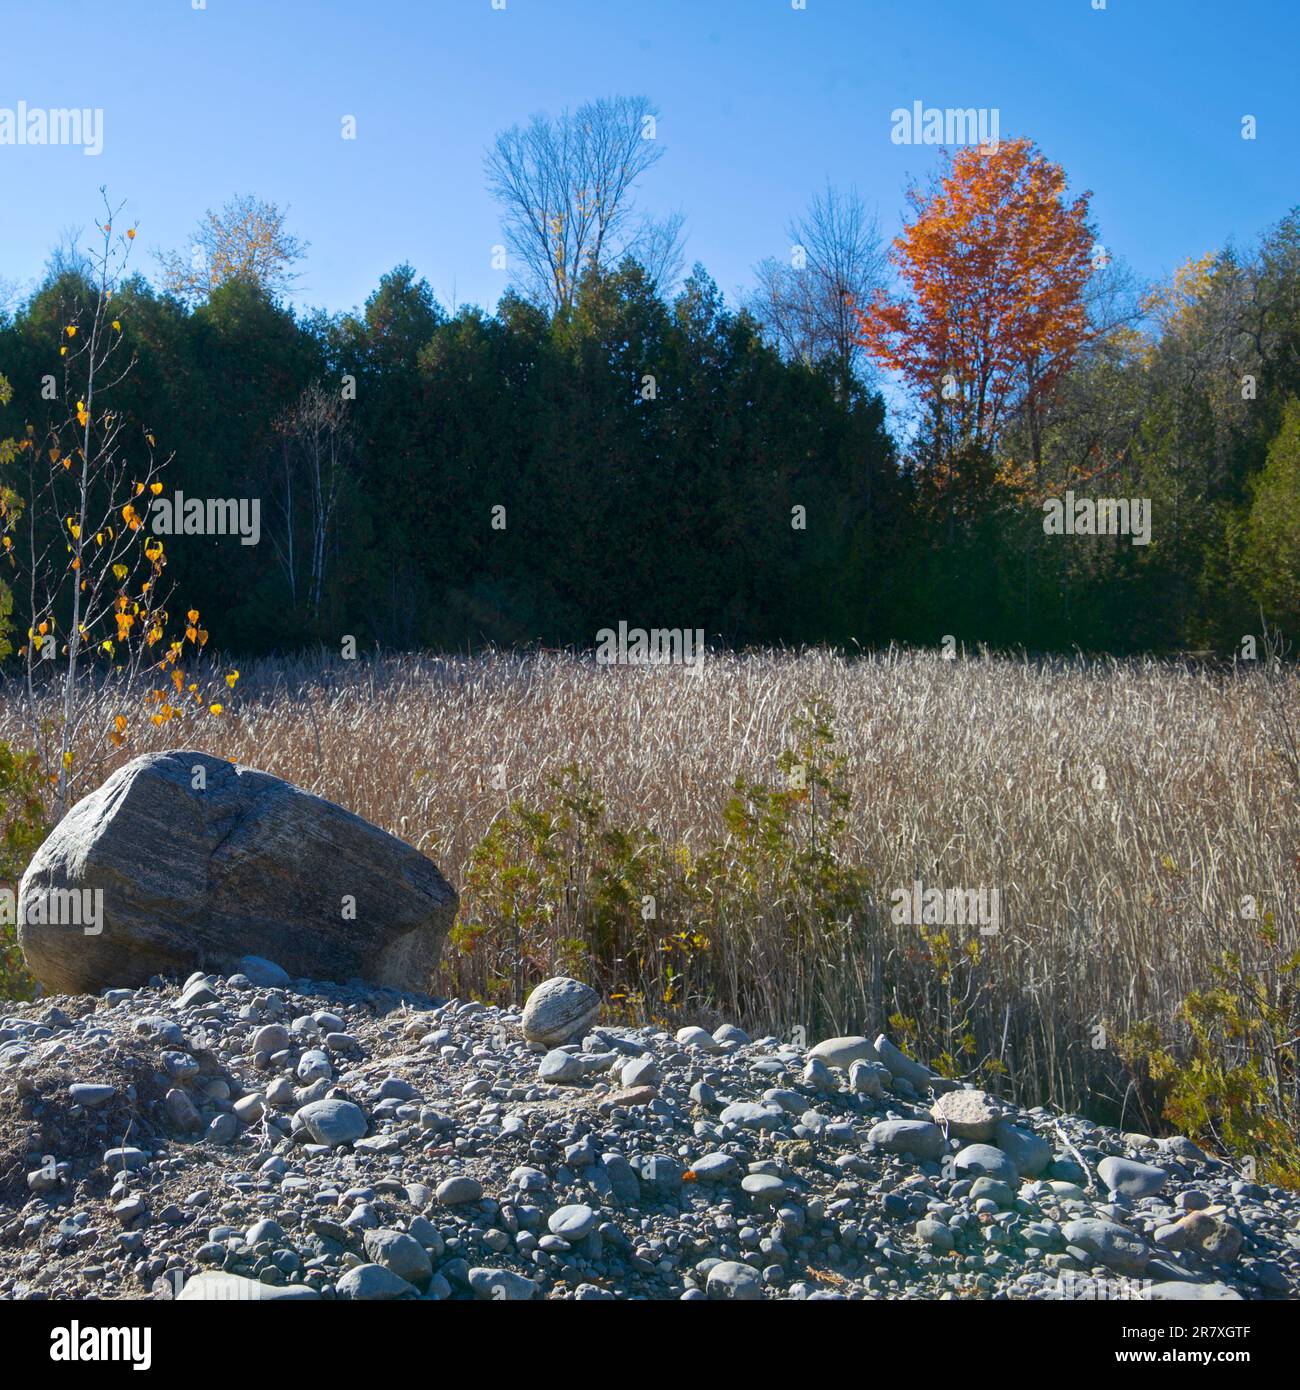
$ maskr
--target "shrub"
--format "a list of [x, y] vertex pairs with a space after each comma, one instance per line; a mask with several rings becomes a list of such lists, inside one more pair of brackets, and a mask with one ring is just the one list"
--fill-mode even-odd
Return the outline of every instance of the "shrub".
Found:
[[[31, 857], [49, 830], [39, 758], [33, 753], [17, 753], [6, 743], [0, 741], [0, 885], [12, 892], [15, 905], [17, 884]], [[0, 998], [32, 998], [35, 982], [26, 970], [16, 939], [16, 913], [0, 912]]]

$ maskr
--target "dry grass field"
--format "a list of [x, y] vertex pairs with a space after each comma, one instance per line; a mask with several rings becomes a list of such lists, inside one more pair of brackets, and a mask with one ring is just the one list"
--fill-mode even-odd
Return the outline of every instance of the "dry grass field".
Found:
[[[1208, 988], [1225, 951], [1238, 953], [1237, 978], [1285, 1020], [1295, 992], [1280, 963], [1296, 948], [1297, 774], [1288, 731], [1300, 700], [1296, 676], [1211, 672], [1171, 663], [1091, 664], [894, 652], [851, 660], [820, 652], [716, 657], [699, 676], [678, 668], [608, 668], [564, 654], [259, 662], [245, 668], [224, 714], [186, 729], [134, 720], [127, 749], [102, 744], [77, 750], [86, 787], [126, 758], [154, 747], [190, 745], [277, 773], [350, 808], [426, 851], [462, 889], [474, 849], [512, 800], [545, 804], [548, 776], [577, 763], [606, 801], [600, 824], [632, 828], [632, 860], [647, 828], [678, 868], [715, 846], [714, 878], [658, 886], [649, 947], [627, 941], [641, 919], [627, 912], [604, 984], [624, 983], [622, 1008], [678, 1022], [733, 1016], [748, 1027], [825, 1034], [894, 1028], [920, 1054], [1033, 1101], [1105, 1112], [1132, 1127], [1158, 1123], [1120, 1055], [1134, 1026], [1150, 1024], [1176, 1049], [1188, 1042], [1179, 1007], [1191, 992]], [[794, 743], [793, 721], [814, 695], [829, 702], [848, 800], [841, 832], [817, 820], [819, 791], [793, 806], [783, 842], [794, 856], [817, 842], [865, 888], [849, 906], [818, 921], [823, 898], [733, 862], [723, 811], [737, 776], [785, 787], [778, 756]], [[1000, 890], [1000, 929], [927, 929], [890, 920], [891, 892], [920, 880], [928, 887]], [[517, 971], [531, 977], [574, 961], [563, 923], [582, 919], [586, 851], [578, 838], [574, 863], [560, 866], [571, 911], [518, 947]], [[505, 988], [476, 950], [448, 949], [440, 990], [467, 994]], [[21, 702], [12, 690], [0, 696], [0, 737], [29, 746]], [[645, 963], [688, 940], [671, 992]], [[1264, 1036], [1227, 1042], [1240, 1056], [1275, 1046], [1276, 1013]], [[641, 979], [618, 980], [620, 952], [639, 963]], [[499, 922], [498, 959], [510, 956], [512, 925]], [[118, 695], [106, 688], [101, 729], [110, 724]], [[491, 910], [469, 894], [463, 905], [469, 916]]]

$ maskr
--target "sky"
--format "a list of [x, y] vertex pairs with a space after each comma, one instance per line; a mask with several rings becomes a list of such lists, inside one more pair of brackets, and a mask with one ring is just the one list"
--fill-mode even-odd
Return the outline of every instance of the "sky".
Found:
[[[503, 0], [405, 0], [45, 0], [39, 5], [0, 0], [0, 108], [102, 108], [103, 152], [0, 143], [0, 277], [30, 285], [63, 232], [86, 228], [98, 212], [100, 184], [140, 228], [134, 255], [145, 274], [156, 277], [155, 250], [185, 247], [205, 209], [247, 192], [289, 208], [289, 230], [311, 243], [294, 302], [339, 312], [363, 304], [383, 273], [408, 260], [445, 304], [495, 304], [508, 278], [491, 264], [500, 216], [485, 188], [482, 157], [497, 130], [604, 95], [646, 95], [658, 108], [663, 157], [644, 179], [637, 205], [651, 214], [684, 213], [687, 262], [701, 261], [733, 304], [764, 256], [789, 256], [788, 222], [827, 181], [874, 204], [888, 236], [899, 230], [906, 187], [938, 166], [939, 148], [893, 143], [892, 111], [913, 106], [996, 109], [1002, 138], [1026, 134], [1067, 171], [1074, 191], [1091, 190], [1101, 243], [1147, 279], [1233, 240], [1247, 244], [1300, 200], [1300, 104], [1294, 66], [1300, 47], [1300, 5], [1294, 0], [1107, 0], [980, 0]], [[1244, 115], [1256, 117], [1257, 139], [1241, 139]], [[342, 139], [343, 117], [355, 118], [356, 140]]]

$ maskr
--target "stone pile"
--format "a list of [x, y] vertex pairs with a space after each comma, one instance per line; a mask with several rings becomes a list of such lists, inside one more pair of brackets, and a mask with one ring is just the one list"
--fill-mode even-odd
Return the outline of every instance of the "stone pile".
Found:
[[936, 1077], [882, 1036], [826, 1039], [807, 1049], [728, 1026], [670, 1031], [600, 1026], [597, 997], [577, 981], [547, 981], [520, 1011], [375, 987], [291, 980], [269, 961], [247, 960], [234, 972], [0, 1007], [0, 1298], [213, 1298], [383, 1300], [1284, 1298], [1300, 1296], [1300, 1200], [1243, 1176], [1184, 1138], [1155, 1139], [1007, 1103]]

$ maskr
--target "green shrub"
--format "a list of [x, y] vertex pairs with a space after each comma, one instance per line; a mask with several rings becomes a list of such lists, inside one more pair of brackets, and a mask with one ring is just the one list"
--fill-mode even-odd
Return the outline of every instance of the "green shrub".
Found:
[[[1300, 1073], [1296, 1065], [1296, 1047], [1300, 1042], [1300, 951], [1282, 960], [1268, 973], [1248, 973], [1236, 953], [1226, 951], [1218, 964], [1211, 967], [1211, 986], [1189, 993], [1180, 1011], [1186, 1037], [1167, 1045], [1151, 1025], [1132, 1030], [1120, 1040], [1121, 1051], [1148, 1102], [1172, 1128], [1240, 1160], [1253, 1160], [1255, 1177], [1281, 1186], [1300, 1187], [1300, 1144], [1296, 1130], [1297, 1103], [1300, 1098]], [[1272, 914], [1265, 914], [1260, 931], [1270, 943], [1277, 944]]]
[[[16, 902], [17, 885], [33, 854], [50, 830], [38, 756], [33, 753], [17, 753], [6, 743], [0, 742], [0, 885], [14, 895], [5, 902]], [[31, 998], [35, 982], [27, 972], [17, 945], [15, 912], [0, 912], [0, 998]]]

